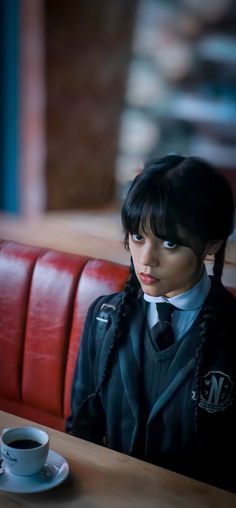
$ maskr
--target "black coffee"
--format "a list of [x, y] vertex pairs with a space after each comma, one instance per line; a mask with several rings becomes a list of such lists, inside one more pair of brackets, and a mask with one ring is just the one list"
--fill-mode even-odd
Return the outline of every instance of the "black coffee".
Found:
[[41, 446], [41, 443], [31, 439], [17, 439], [19, 440], [10, 441], [12, 442], [8, 443], [8, 446], [19, 449], [28, 449], [35, 448]]

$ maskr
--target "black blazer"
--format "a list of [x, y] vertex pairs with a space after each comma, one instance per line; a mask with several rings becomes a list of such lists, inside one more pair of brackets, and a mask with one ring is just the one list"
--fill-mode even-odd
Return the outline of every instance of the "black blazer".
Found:
[[[168, 348], [158, 354], [157, 369], [164, 365], [166, 374], [162, 392], [154, 404], [142, 430], [144, 445], [141, 456], [137, 445], [142, 417], [142, 404], [140, 398], [140, 379], [142, 379], [142, 342], [147, 331], [145, 310], [147, 305], [141, 296], [134, 302], [126, 336], [115, 352], [106, 380], [98, 394], [96, 391], [106, 369], [109, 351], [113, 342], [118, 309], [123, 293], [98, 298], [90, 308], [86, 321], [74, 378], [72, 393], [72, 411], [67, 423], [66, 430], [78, 436], [165, 467], [236, 492], [235, 467], [231, 472], [230, 457], [235, 462], [236, 442], [236, 406], [235, 402], [236, 374], [236, 300], [223, 286], [217, 291], [211, 289], [202, 310], [194, 324], [184, 337]], [[103, 336], [98, 336], [96, 319], [104, 302], [114, 306], [116, 310], [111, 310]], [[200, 352], [204, 359], [198, 372], [198, 358]], [[203, 316], [207, 308], [207, 325], [202, 325]], [[202, 337], [206, 335], [203, 351], [199, 347]]]

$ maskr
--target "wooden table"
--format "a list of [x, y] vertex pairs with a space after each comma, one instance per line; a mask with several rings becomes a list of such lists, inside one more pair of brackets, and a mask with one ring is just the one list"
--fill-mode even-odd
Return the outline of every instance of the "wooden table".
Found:
[[[152, 465], [65, 434], [50, 428], [36, 425], [46, 430], [50, 436], [50, 448], [67, 458], [70, 468], [70, 474], [62, 484], [55, 488], [45, 492], [30, 494], [16, 494], [0, 491], [0, 508], [28, 507], [50, 507], [103, 508], [227, 508], [236, 508], [236, 495], [230, 493]], [[0, 410], [0, 428], [22, 425], [31, 424], [32, 422], [4, 412]]]

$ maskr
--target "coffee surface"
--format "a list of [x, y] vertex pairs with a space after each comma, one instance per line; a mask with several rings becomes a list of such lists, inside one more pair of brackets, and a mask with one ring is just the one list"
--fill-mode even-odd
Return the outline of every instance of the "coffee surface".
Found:
[[15, 440], [8, 443], [8, 446], [19, 449], [28, 449], [35, 448], [41, 446], [41, 443], [31, 439], [17, 439], [19, 440]]

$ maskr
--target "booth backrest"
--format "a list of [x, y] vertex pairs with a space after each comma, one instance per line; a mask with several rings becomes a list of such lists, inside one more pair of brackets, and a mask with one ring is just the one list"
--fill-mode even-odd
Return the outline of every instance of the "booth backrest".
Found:
[[[4, 410], [60, 430], [64, 429], [65, 419], [69, 415], [72, 379], [86, 313], [91, 303], [99, 296], [119, 291], [123, 288], [128, 275], [128, 267], [117, 263], [74, 254], [65, 253], [50, 249], [44, 249], [13, 242], [0, 242], [0, 409]], [[236, 295], [236, 288], [231, 288], [232, 292]]]
[[0, 242], [0, 405], [1, 409], [52, 427], [63, 431], [65, 420], [70, 411], [70, 398], [73, 373], [80, 343], [81, 333], [88, 308], [92, 302], [98, 296], [120, 291], [123, 287], [128, 275], [128, 267], [108, 261], [29, 246], [13, 242]]

